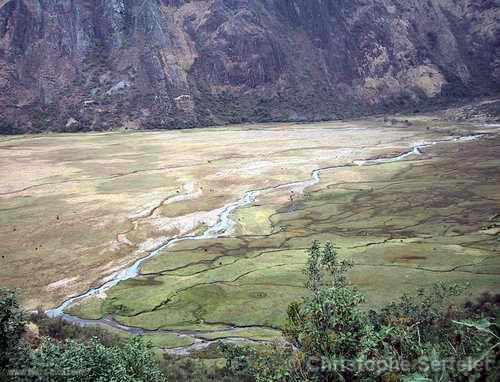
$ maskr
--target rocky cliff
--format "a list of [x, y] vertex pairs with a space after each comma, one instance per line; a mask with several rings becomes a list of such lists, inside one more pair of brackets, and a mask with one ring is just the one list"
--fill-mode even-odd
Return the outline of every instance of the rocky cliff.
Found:
[[68, 131], [117, 128], [176, 128], [233, 122], [334, 119], [378, 111], [399, 109], [463, 96], [496, 93], [500, 88], [500, 0], [0, 0], [0, 133], [53, 130]]

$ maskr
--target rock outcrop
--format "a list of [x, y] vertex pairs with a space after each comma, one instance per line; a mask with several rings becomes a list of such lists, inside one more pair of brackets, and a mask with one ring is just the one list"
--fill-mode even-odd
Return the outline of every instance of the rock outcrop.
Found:
[[175, 128], [250, 121], [298, 121], [331, 119], [402, 108], [465, 96], [497, 93], [500, 88], [500, 0], [120, 0], [0, 0], [0, 133], [106, 129], [130, 126], [137, 128]]

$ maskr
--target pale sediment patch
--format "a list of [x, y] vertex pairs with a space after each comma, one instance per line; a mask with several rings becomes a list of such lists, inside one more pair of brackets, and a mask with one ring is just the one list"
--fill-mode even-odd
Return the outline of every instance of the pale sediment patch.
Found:
[[[100, 270], [98, 273], [99, 277], [98, 278], [101, 282], [102, 283], [106, 283], [114, 279], [115, 274], [121, 270], [126, 266], [126, 263], [114, 267], [113, 268], [104, 270]], [[108, 275], [104, 277], [100, 277], [105, 274], [107, 274]]]
[[135, 245], [128, 238], [126, 234], [118, 234], [115, 240], [112, 241], [110, 246], [108, 247], [110, 248], [105, 248], [99, 253], [102, 255], [106, 253], [109, 250], [113, 252], [119, 251], [123, 246], [134, 247]]
[[163, 205], [173, 204], [174, 203], [183, 201], [196, 199], [204, 195], [201, 189], [196, 189], [194, 182], [188, 182], [183, 185], [184, 194], [165, 196], [159, 200], [153, 201], [140, 208], [128, 215], [129, 220], [134, 220], [146, 218], [152, 215], [155, 211], [157, 209]]
[[140, 255], [146, 253], [151, 252], [166, 244], [170, 239], [170, 238], [165, 236], [161, 236], [161, 237], [154, 238], [150, 238], [143, 242], [138, 245], [138, 248], [134, 255]]
[[110, 158], [106, 159], [101, 158], [97, 159], [89, 159], [81, 161], [81, 163], [92, 164], [104, 165], [107, 164], [123, 164], [134, 163], [134, 160], [130, 159], [116, 158]]
[[101, 291], [95, 295], [96, 298], [100, 300], [104, 300], [108, 297], [107, 296], [106, 292], [102, 290], [103, 291]]
[[134, 245], [128, 238], [126, 234], [119, 234], [118, 233], [117, 238], [118, 243], [123, 244], [130, 245], [128, 246], [132, 246]]
[[132, 220], [136, 220], [145, 218], [151, 215], [156, 208], [163, 203], [163, 199], [161, 200], [156, 200], [149, 203], [144, 206], [141, 207], [135, 211], [128, 215], [128, 219]]
[[64, 289], [72, 286], [79, 280], [79, 276], [75, 276], [77, 277], [67, 278], [63, 279], [52, 283], [47, 286], [47, 291], [52, 291], [60, 289]]
[[107, 274], [111, 275], [101, 279], [105, 282], [111, 279], [114, 273], [115, 273], [123, 269], [123, 267], [127, 264], [124, 262], [114, 261], [110, 261], [112, 262], [109, 262], [105, 265], [101, 267], [100, 268], [98, 273], [101, 275]]
[[196, 212], [186, 215], [173, 218], [158, 218], [152, 222], [153, 224], [159, 231], [178, 232], [178, 236], [183, 236], [197, 229], [202, 225], [211, 226], [217, 222], [219, 216], [224, 209], [225, 208], [219, 208], [211, 211], [206, 211]]
[[167, 205], [175, 203], [184, 201], [197, 199], [201, 197], [203, 194], [203, 190], [202, 192], [201, 188], [196, 188], [196, 184], [193, 182], [189, 182], [185, 184], [184, 183], [183, 188], [186, 193], [175, 196], [167, 200], [164, 204]]
[[495, 227], [493, 228], [487, 229], [482, 231], [481, 233], [483, 233], [494, 236], [499, 236], [500, 234], [500, 227]]

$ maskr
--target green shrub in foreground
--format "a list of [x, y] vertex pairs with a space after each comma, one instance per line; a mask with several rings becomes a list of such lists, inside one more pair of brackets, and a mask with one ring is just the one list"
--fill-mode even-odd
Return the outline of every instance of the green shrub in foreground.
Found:
[[3, 371], [19, 367], [26, 363], [29, 356], [29, 347], [23, 342], [21, 337], [24, 331], [25, 323], [25, 316], [23, 312], [20, 308], [15, 293], [0, 288], [0, 381], [4, 381], [8, 379]]
[[33, 379], [38, 381], [99, 382], [117, 381], [124, 382], [148, 382], [165, 381], [164, 377], [159, 369], [149, 346], [139, 337], [135, 337], [122, 344], [110, 347], [106, 347], [95, 338], [87, 342], [78, 342], [71, 340], [59, 343], [51, 339], [45, 339], [37, 351], [33, 351], [31, 367], [40, 377]]
[[[41, 343], [32, 350], [23, 339], [25, 332], [26, 318], [19, 306], [14, 292], [0, 290], [0, 381], [81, 382], [153, 382], [166, 380], [158, 365], [150, 346], [139, 337], [135, 337], [123, 342], [117, 342], [111, 346], [106, 346], [101, 339], [95, 338], [80, 342], [64, 339], [57, 340], [49, 337], [43, 337]], [[84, 329], [79, 332], [65, 330], [60, 333], [76, 334], [82, 338]]]
[[399, 302], [393, 303], [377, 311], [365, 311], [360, 308], [365, 298], [356, 288], [349, 284], [346, 274], [350, 266], [347, 262], [340, 261], [333, 246], [327, 243], [322, 249], [318, 242], [314, 242], [308, 253], [310, 257], [305, 268], [306, 286], [310, 292], [302, 301], [290, 304], [284, 335], [289, 344], [288, 349], [277, 348], [261, 353], [231, 345], [220, 345], [227, 359], [227, 370], [258, 382], [271, 381], [422, 381], [496, 381], [499, 375], [500, 337], [497, 310], [490, 308], [479, 312], [464, 308], [458, 309], [450, 305], [450, 299], [464, 290], [456, 285], [437, 284], [429, 291], [419, 290], [416, 296], [403, 296]]

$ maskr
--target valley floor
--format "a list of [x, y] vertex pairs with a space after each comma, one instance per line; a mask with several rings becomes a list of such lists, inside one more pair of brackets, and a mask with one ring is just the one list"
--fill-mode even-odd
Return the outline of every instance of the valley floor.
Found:
[[200, 348], [219, 338], [265, 341], [277, 337], [289, 303], [304, 296], [302, 271], [311, 240], [333, 241], [341, 256], [356, 264], [349, 277], [368, 297], [367, 306], [377, 306], [438, 281], [469, 283], [471, 296], [500, 288], [500, 144], [499, 125], [468, 122], [452, 123], [432, 114], [419, 116], [310, 124], [268, 124], [181, 131], [0, 137], [0, 286], [19, 288], [25, 308], [55, 308], [71, 297], [95, 289], [63, 306], [68, 318], [86, 323], [98, 322], [124, 332], [145, 332], [158, 347], [179, 353], [187, 347]]

